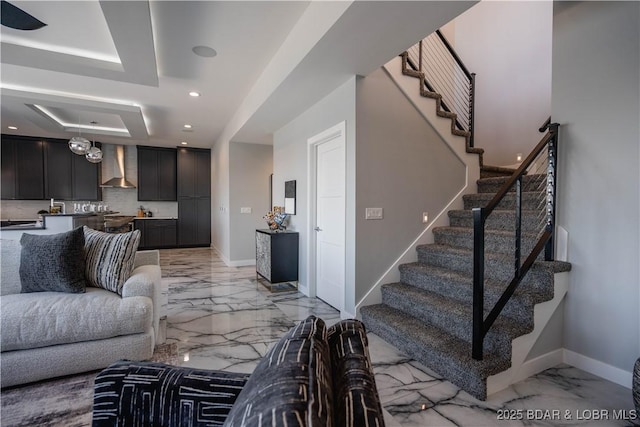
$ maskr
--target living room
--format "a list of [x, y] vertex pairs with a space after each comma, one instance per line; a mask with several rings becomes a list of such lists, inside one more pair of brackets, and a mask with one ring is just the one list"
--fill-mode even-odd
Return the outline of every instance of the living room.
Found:
[[[54, 52], [39, 60], [35, 54], [41, 45], [8, 48], [3, 27], [3, 133], [65, 139], [77, 134], [79, 121], [85, 122], [81, 134], [104, 145], [103, 182], [113, 176], [113, 145], [126, 145], [126, 178], [137, 179], [136, 145], [175, 149], [187, 141], [186, 147], [211, 149], [211, 243], [217, 251], [216, 267], [241, 269], [249, 280], [255, 229], [266, 227], [262, 217], [272, 204], [284, 204], [284, 182], [297, 180], [297, 212], [289, 218], [289, 228], [300, 232], [300, 289], [303, 294], [314, 296], [309, 259], [307, 140], [341, 121], [346, 121], [348, 199], [346, 288], [342, 317], [354, 317], [363, 298], [418, 233], [412, 230], [396, 241], [377, 234], [393, 231], [403, 221], [394, 221], [392, 189], [382, 201], [371, 189], [381, 188], [388, 175], [374, 173], [382, 159], [356, 157], [365, 152], [358, 126], [360, 76], [368, 76], [412, 44], [472, 6], [472, 2], [450, 5], [416, 2], [400, 5], [382, 2], [334, 3], [199, 3], [145, 2], [147, 18], [139, 21], [135, 11], [119, 12], [111, 8], [139, 8], [140, 4], [103, 5], [87, 1], [87, 12], [78, 7], [77, 15], [55, 11], [45, 20], [53, 30], [56, 14], [63, 13], [64, 27], [85, 24], [96, 39], [112, 38], [122, 66], [92, 57], [73, 67], [68, 52]], [[575, 123], [562, 132], [568, 145], [560, 158], [566, 174], [560, 177], [559, 225], [570, 232], [569, 260], [574, 267], [563, 316], [554, 320], [553, 328], [561, 329], [561, 361], [631, 388], [631, 372], [640, 350], [638, 304], [638, 238], [637, 142], [637, 127], [631, 126], [638, 102], [620, 94], [631, 93], [638, 57], [621, 52], [633, 51], [633, 34], [637, 34], [638, 21], [617, 25], [619, 32], [603, 39], [599, 31], [583, 29], [584, 22], [618, 23], [622, 15], [637, 16], [636, 10], [611, 9], [604, 15], [596, 2], [589, 11], [587, 6], [554, 10], [551, 115], [560, 123]], [[134, 218], [141, 204], [157, 218], [170, 220], [178, 217], [178, 202], [139, 202], [134, 189], [103, 189], [103, 205]], [[622, 106], [614, 112], [583, 110], [576, 118], [573, 107], [585, 87], [593, 87], [587, 73], [599, 74], [613, 62], [621, 65], [620, 77], [599, 85], [608, 89], [597, 93], [599, 101]], [[597, 38], [605, 47], [591, 55], [590, 67], [580, 67], [584, 80], [567, 77], [581, 62], [567, 53], [580, 50], [573, 32], [584, 31], [586, 39]], [[118, 117], [129, 126], [130, 138], [123, 138], [90, 123], [89, 110]], [[13, 209], [30, 213], [22, 218], [36, 219], [38, 209], [49, 209], [50, 201], [2, 201], [2, 218], [16, 218]], [[48, 103], [54, 108], [68, 109], [64, 121], [68, 130], [25, 105]], [[385, 206], [384, 220], [363, 222], [357, 214], [370, 206]], [[128, 15], [141, 35], [114, 36], [119, 26], [131, 27], [121, 16]], [[191, 48], [209, 45], [218, 52], [213, 58], [195, 55]], [[628, 49], [612, 50], [609, 46], [616, 37], [629, 41]], [[128, 62], [132, 57], [147, 64], [151, 55], [154, 71]], [[591, 206], [591, 189], [596, 189], [598, 200], [611, 202]], [[434, 216], [441, 210], [437, 204], [420, 209]], [[608, 204], [624, 209], [622, 216], [605, 208]], [[617, 192], [606, 191], [607, 183], [616, 182]], [[22, 105], [19, 115], [10, 108], [13, 102]], [[102, 41], [86, 39], [87, 45], [98, 47]], [[69, 200], [67, 210], [84, 200]], [[16, 3], [37, 16], [27, 3]], [[610, 159], [594, 166], [593, 158]], [[593, 326], [594, 312], [602, 319]], [[273, 176], [270, 204], [269, 174]], [[395, 246], [382, 254], [381, 246]], [[240, 213], [244, 207], [251, 207], [251, 213]], [[618, 220], [601, 222], [614, 215]], [[584, 167], [594, 171], [585, 176]], [[188, 96], [194, 90], [202, 96]], [[607, 250], [593, 242], [603, 242]]]

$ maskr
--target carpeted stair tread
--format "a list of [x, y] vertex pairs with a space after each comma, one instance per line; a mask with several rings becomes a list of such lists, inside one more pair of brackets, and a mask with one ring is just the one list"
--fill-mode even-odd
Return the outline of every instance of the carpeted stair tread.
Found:
[[[500, 230], [511, 231], [515, 230], [515, 210], [504, 210], [496, 209], [488, 217], [485, 224], [485, 230]], [[536, 232], [540, 230], [546, 218], [539, 211], [529, 210], [522, 210], [522, 231], [527, 232]], [[450, 210], [448, 213], [450, 225], [454, 227], [460, 227], [473, 228], [473, 211], [469, 210]]]
[[[472, 275], [458, 272], [418, 262], [403, 264], [399, 266], [401, 282], [427, 291], [434, 292], [467, 304], [472, 304], [473, 298], [473, 279]], [[532, 309], [534, 304], [547, 301], [553, 298], [553, 292], [526, 286], [519, 286], [511, 299], [505, 307], [503, 313], [510, 317], [518, 317], [523, 310]], [[484, 287], [485, 291], [485, 306], [494, 305], [507, 287], [507, 283], [489, 279], [485, 279]]]
[[[522, 209], [527, 210], [538, 210], [546, 205], [546, 193], [534, 192], [522, 192]], [[464, 210], [469, 210], [480, 207], [486, 207], [496, 194], [490, 193], [480, 193], [476, 194], [471, 194], [463, 195]], [[509, 210], [515, 209], [515, 202], [516, 200], [515, 193], [507, 193], [497, 206], [496, 209]]]
[[[434, 242], [438, 244], [464, 248], [473, 249], [474, 241], [474, 230], [471, 228], [457, 227], [437, 227], [433, 229], [434, 238]], [[515, 243], [515, 231], [493, 230], [485, 230], [485, 251], [498, 253], [502, 253], [510, 255], [514, 253]], [[531, 252], [538, 240], [537, 233], [526, 232], [522, 232], [522, 241], [521, 252], [525, 258]]]
[[[502, 187], [511, 177], [509, 175], [504, 177], [498, 177], [480, 178], [477, 182], [478, 193], [497, 193]], [[545, 187], [547, 178], [546, 175], [537, 174], [523, 176], [523, 191], [532, 191], [536, 192], [543, 191]], [[515, 185], [512, 185], [510, 191], [515, 192]]]
[[[472, 250], [436, 244], [427, 244], [416, 247], [418, 254], [418, 261], [424, 263], [471, 275], [473, 274], [473, 259]], [[558, 261], [536, 261], [527, 275], [523, 280], [522, 284], [531, 286], [537, 289], [553, 289], [553, 273], [557, 273], [571, 270], [571, 265], [567, 263]], [[506, 282], [512, 279], [514, 271], [512, 257], [504, 254], [490, 253], [485, 253], [485, 278]]]
[[[435, 327], [445, 330], [450, 334], [469, 343], [472, 343], [472, 316], [473, 308], [472, 304], [462, 302], [403, 283], [395, 283], [382, 285], [382, 302]], [[485, 352], [494, 352], [510, 358], [512, 340], [533, 330], [533, 311], [524, 311], [516, 318], [499, 317], [485, 337], [484, 346]], [[485, 316], [489, 314], [492, 307], [486, 307]]]
[[424, 323], [412, 316], [384, 304], [363, 307], [361, 311], [362, 317], [368, 331], [373, 332], [408, 355], [436, 372], [475, 397], [482, 400], [486, 399], [486, 378], [509, 368], [511, 364], [510, 359], [495, 354], [487, 353], [482, 361], [471, 359], [471, 345], [463, 340], [455, 337], [438, 328]]
[[481, 178], [496, 177], [508, 177], [512, 175], [516, 171], [515, 169], [496, 166], [486, 165], [481, 165], [480, 174]]

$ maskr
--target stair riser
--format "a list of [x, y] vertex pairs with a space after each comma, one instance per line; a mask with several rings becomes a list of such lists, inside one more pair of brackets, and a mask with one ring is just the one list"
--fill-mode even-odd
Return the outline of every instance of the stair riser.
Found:
[[[493, 199], [493, 194], [487, 193], [482, 194], [463, 195], [464, 209], [469, 210], [480, 207], [484, 207]], [[539, 211], [545, 207], [545, 198], [543, 194], [524, 194], [522, 202], [522, 209], [529, 210]], [[515, 210], [515, 194], [507, 194], [498, 205], [496, 209], [507, 210]]]
[[[434, 239], [436, 244], [446, 245], [469, 249], [473, 249], [473, 233], [464, 234], [455, 232], [449, 232], [445, 229], [434, 231]], [[485, 233], [485, 251], [495, 253], [500, 253], [510, 255], [515, 252], [515, 236], [510, 236], [498, 235], [490, 233]], [[529, 255], [537, 242], [528, 236], [522, 239], [521, 252], [525, 257]]]
[[364, 308], [361, 313], [363, 321], [368, 331], [376, 334], [386, 341], [393, 344], [395, 347], [409, 355], [414, 359], [426, 366], [432, 369], [449, 381], [481, 400], [486, 400], [486, 380], [471, 373], [463, 364], [441, 352], [430, 348], [421, 348], [420, 351], [415, 351], [415, 347], [410, 337], [397, 333], [396, 330], [382, 319], [378, 319], [370, 315]]
[[[382, 287], [382, 302], [414, 317], [441, 329], [454, 336], [471, 344], [472, 340], [472, 320], [470, 314], [466, 315], [453, 314], [445, 310], [440, 306], [433, 304], [418, 305], [405, 295], [400, 292], [395, 291], [392, 287]], [[493, 329], [487, 333], [484, 342], [484, 352], [497, 353], [511, 359], [511, 339], [504, 334], [498, 333]]]
[[[444, 252], [418, 249], [418, 261], [439, 267], [448, 269], [470, 275], [473, 275], [473, 264], [471, 256], [464, 256]], [[507, 283], [511, 281], [514, 273], [514, 269], [513, 265], [502, 260], [487, 258], [485, 261], [485, 279], [500, 281]], [[546, 271], [537, 271], [533, 268], [524, 278], [521, 285], [542, 292], [552, 292], [553, 288], [553, 274]]]
[[[492, 193], [494, 194], [501, 190], [503, 185], [509, 178], [505, 178], [500, 180], [479, 180], [477, 183], [478, 193]], [[525, 177], [523, 183], [523, 189], [526, 191], [541, 191], [545, 185], [546, 176], [538, 176], [532, 177]], [[510, 190], [511, 192], [515, 192], [515, 185], [513, 185]]]
[[[494, 211], [487, 219], [485, 225], [485, 230], [510, 231], [515, 231], [515, 213], [499, 212]], [[473, 215], [470, 213], [458, 212], [454, 213], [450, 212], [449, 215], [450, 226], [457, 227], [473, 228]], [[544, 218], [539, 218], [535, 215], [523, 215], [522, 220], [522, 232], [537, 232], [544, 224]]]
[[[439, 276], [425, 274], [410, 268], [404, 268], [400, 265], [401, 282], [428, 291], [471, 305], [473, 301], [473, 290], [471, 280], [464, 284], [446, 280]], [[550, 299], [535, 295], [519, 296], [517, 292], [504, 308], [502, 314], [511, 318], [521, 318], [523, 313], [527, 313], [533, 310], [533, 304]], [[499, 291], [492, 288], [485, 288], [485, 307], [494, 306], [500, 297], [503, 289]], [[528, 320], [533, 321], [532, 316]]]

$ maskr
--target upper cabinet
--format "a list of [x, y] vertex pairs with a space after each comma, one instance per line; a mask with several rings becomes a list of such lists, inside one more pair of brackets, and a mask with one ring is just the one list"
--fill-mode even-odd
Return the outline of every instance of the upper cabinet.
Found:
[[143, 201], [173, 201], [177, 200], [177, 154], [176, 149], [141, 146], [137, 146], [138, 172], [138, 200]]
[[183, 247], [194, 246], [209, 246], [211, 242], [211, 154], [209, 149], [198, 149], [178, 147], [178, 226], [177, 230], [178, 240], [178, 245]]
[[2, 199], [44, 200], [44, 143], [42, 139], [20, 137], [8, 135], [2, 135], [1, 147], [2, 163]]
[[82, 155], [77, 155], [70, 151], [67, 140], [59, 140], [47, 139], [44, 143], [45, 189], [45, 199], [78, 200], [96, 201], [102, 198], [101, 190], [99, 186], [101, 174], [101, 166], [90, 162]]
[[75, 155], [70, 151], [66, 140], [17, 136], [9, 135], [2, 135], [1, 147], [2, 151], [2, 199], [35, 200], [42, 200], [52, 198], [63, 200], [101, 200], [101, 192], [99, 187], [100, 175], [100, 164], [94, 164], [87, 161], [83, 156]]
[[193, 197], [211, 197], [211, 155], [209, 149], [197, 149], [180, 147], [178, 150], [178, 168], [179, 172], [178, 179], [178, 198]]

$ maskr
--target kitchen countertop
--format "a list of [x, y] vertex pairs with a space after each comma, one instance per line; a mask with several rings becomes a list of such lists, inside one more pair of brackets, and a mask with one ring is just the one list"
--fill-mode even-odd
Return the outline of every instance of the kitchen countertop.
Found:
[[72, 217], [91, 216], [96, 216], [99, 214], [97, 213], [93, 212], [88, 212], [86, 213], [74, 213], [46, 214], [42, 214], [43, 217]]
[[36, 222], [33, 223], [23, 224], [1, 227], [0, 230], [4, 231], [7, 230], [21, 230], [25, 231], [30, 230], [40, 230], [46, 228], [40, 223], [40, 225]]
[[175, 217], [169, 217], [156, 216], [152, 217], [135, 217], [134, 220], [152, 220], [156, 219], [167, 220], [176, 220], [179, 218]]

